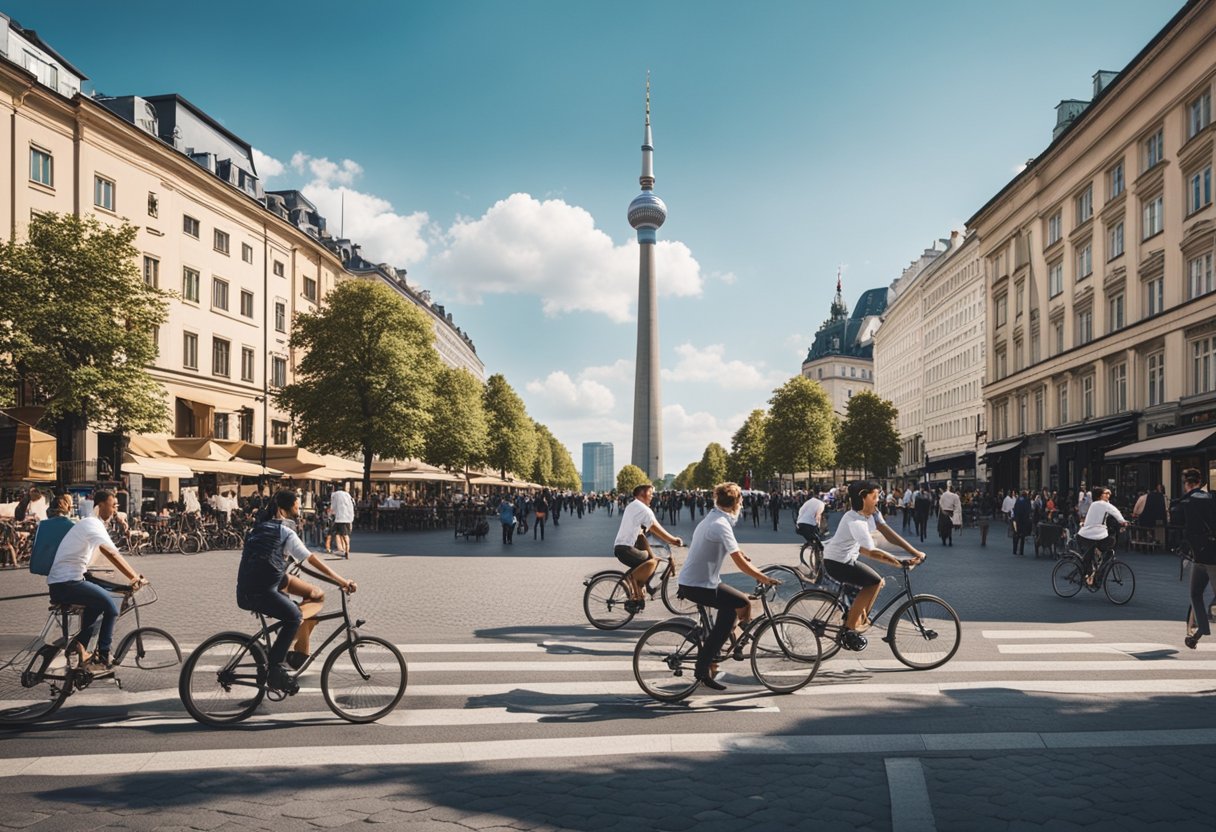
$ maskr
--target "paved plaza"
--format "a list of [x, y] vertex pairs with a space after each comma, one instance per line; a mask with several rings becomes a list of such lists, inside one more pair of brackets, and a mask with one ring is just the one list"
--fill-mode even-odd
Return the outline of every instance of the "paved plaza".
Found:
[[[367, 631], [398, 643], [409, 661], [409, 688], [398, 710], [376, 725], [346, 725], [325, 708], [313, 672], [296, 698], [264, 705], [247, 723], [227, 730], [207, 729], [188, 718], [172, 685], [121, 690], [102, 682], [71, 698], [47, 726], [0, 735], [0, 827], [12, 829], [297, 829], [350, 827], [431, 830], [940, 829], [1213, 829], [1208, 774], [1216, 744], [1216, 641], [1191, 652], [1182, 647], [1186, 594], [1174, 556], [1126, 554], [1138, 580], [1132, 603], [1116, 608], [1099, 592], [1060, 600], [1050, 590], [1050, 559], [1013, 558], [1003, 527], [994, 525], [987, 548], [969, 528], [952, 549], [927, 541], [928, 562], [912, 573], [915, 589], [948, 599], [963, 619], [962, 649], [948, 665], [933, 671], [906, 670], [877, 637], [861, 654], [844, 653], [824, 663], [812, 684], [792, 696], [772, 696], [757, 683], [746, 663], [727, 663], [727, 691], [668, 706], [646, 699], [631, 676], [630, 656], [641, 631], [668, 614], [657, 601], [620, 632], [595, 631], [581, 614], [582, 577], [615, 563], [608, 554], [617, 522], [602, 511], [549, 526], [544, 542], [527, 537], [506, 548], [495, 533], [481, 542], [453, 538], [450, 532], [356, 535], [352, 560], [332, 565], [361, 584], [353, 604]], [[155, 555], [137, 561], [160, 595], [144, 621], [171, 630], [187, 650], [220, 629], [248, 629], [253, 621], [232, 600], [237, 553], [213, 552], [193, 556]], [[0, 572], [0, 645], [35, 632], [46, 613], [39, 578], [20, 572]], [[738, 538], [757, 563], [792, 562], [798, 549], [788, 515], [779, 531], [741, 519]], [[690, 537], [688, 513], [671, 531]]]

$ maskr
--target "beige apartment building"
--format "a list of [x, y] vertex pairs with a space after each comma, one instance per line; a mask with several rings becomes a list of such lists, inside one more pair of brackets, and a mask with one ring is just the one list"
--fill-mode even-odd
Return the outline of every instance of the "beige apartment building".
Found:
[[988, 457], [995, 487], [1047, 488], [1075, 491], [1079, 486], [1110, 485], [1124, 501], [1138, 489], [1164, 483], [1169, 494], [1178, 494], [1181, 468], [1196, 466], [1216, 476], [1216, 296], [1212, 262], [1216, 244], [1216, 209], [1212, 205], [1213, 132], [1211, 111], [1216, 65], [1216, 1], [1198, 0], [1188, 3], [1121, 73], [1097, 73], [1093, 102], [1062, 102], [1056, 136], [1049, 146], [968, 222], [977, 235], [987, 281], [987, 358]]
[[843, 419], [849, 400], [858, 392], [874, 390], [873, 336], [878, 327], [887, 302], [886, 288], [863, 291], [851, 316], [843, 299], [841, 282], [838, 275], [837, 291], [828, 318], [819, 328], [801, 368], [802, 375], [819, 383], [828, 395], [835, 413]]

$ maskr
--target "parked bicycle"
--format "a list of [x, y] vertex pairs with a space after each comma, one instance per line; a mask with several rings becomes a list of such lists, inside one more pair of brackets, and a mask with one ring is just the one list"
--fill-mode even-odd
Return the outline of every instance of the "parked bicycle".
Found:
[[[733, 632], [714, 664], [729, 660], [742, 661], [749, 643], [751, 672], [761, 684], [774, 693], [791, 693], [802, 688], [812, 680], [819, 667], [822, 654], [820, 640], [808, 622], [795, 616], [773, 613], [769, 598], [774, 587], [760, 584], [752, 594], [762, 602], [763, 614], [755, 617], [743, 626], [738, 637]], [[634, 651], [633, 668], [635, 678], [642, 690], [655, 699], [669, 702], [683, 700], [701, 684], [694, 676], [698, 653], [712, 626], [709, 614], [704, 607], [695, 604], [698, 617], [696, 621], [683, 617], [667, 620], [654, 625], [642, 635]]]
[[[876, 612], [871, 611], [870, 618], [875, 627], [888, 610], [895, 608], [882, 640], [887, 643], [896, 659], [912, 669], [932, 669], [945, 664], [956, 654], [961, 642], [961, 623], [958, 615], [946, 601], [934, 595], [912, 593], [910, 582], [911, 562], [905, 559], [902, 563], [901, 589]], [[805, 619], [824, 642], [823, 657], [825, 661], [837, 654], [843, 645], [846, 618], [860, 586], [832, 581], [836, 589], [814, 589], [803, 591], [793, 598], [785, 608], [785, 613]]]
[[[296, 682], [336, 640], [337, 644], [325, 658], [320, 677], [320, 690], [328, 707], [339, 717], [353, 723], [371, 723], [391, 712], [403, 697], [407, 683], [407, 664], [397, 647], [385, 639], [358, 632], [366, 620], [351, 618], [349, 596], [340, 591], [341, 610], [317, 616], [317, 622], [338, 621], [338, 625], [292, 675]], [[280, 702], [290, 694], [268, 687], [268, 653], [282, 622], [268, 624], [264, 614], [255, 613], [262, 627], [256, 633], [220, 632], [196, 647], [181, 670], [178, 693], [192, 718], [211, 727], [238, 723], [253, 714], [264, 699]], [[299, 569], [314, 578], [331, 583], [325, 576], [307, 569]]]
[[1094, 593], [1101, 587], [1109, 601], [1117, 605], [1124, 605], [1130, 601], [1135, 591], [1135, 576], [1130, 566], [1116, 557], [1113, 544], [1110, 550], [1099, 548], [1094, 557], [1092, 581], [1088, 581], [1084, 570], [1081, 546], [1088, 545], [1086, 539], [1078, 537], [1071, 541], [1066, 555], [1057, 563], [1052, 572], [1052, 588], [1060, 598], [1069, 598], [1078, 594], [1083, 587]]
[[[621, 628], [643, 609], [645, 601], [635, 610], [627, 609], [626, 602], [630, 600], [630, 593], [625, 580], [626, 571], [622, 569], [611, 569], [593, 573], [584, 580], [583, 608], [588, 621], [598, 629], [613, 630]], [[677, 582], [678, 566], [668, 543], [648, 535], [651, 551], [661, 562], [643, 590], [650, 600], [660, 596], [665, 607], [675, 615], [692, 615], [696, 609], [696, 605], [677, 597], [678, 586]]]
[[[8, 660], [0, 664], [0, 726], [20, 726], [36, 722], [54, 714], [74, 692], [86, 689], [99, 678], [85, 668], [89, 653], [84, 645], [75, 645], [82, 607], [51, 603], [49, 615], [40, 635], [29, 642]], [[121, 597], [120, 618], [132, 614], [136, 627], [121, 639], [112, 656], [114, 679], [120, 688], [152, 689], [169, 686], [178, 673], [182, 657], [180, 648], [173, 636], [163, 629], [143, 626], [140, 620], [140, 610], [156, 602], [156, 594], [148, 583], [134, 590], [127, 584], [110, 583], [92, 572], [88, 579]]]

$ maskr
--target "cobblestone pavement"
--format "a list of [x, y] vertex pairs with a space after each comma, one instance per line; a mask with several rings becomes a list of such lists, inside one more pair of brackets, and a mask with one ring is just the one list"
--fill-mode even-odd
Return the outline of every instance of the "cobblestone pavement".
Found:
[[[632, 647], [645, 627], [669, 615], [658, 601], [619, 632], [588, 627], [581, 610], [582, 576], [616, 565], [607, 553], [618, 520], [600, 513], [550, 526], [546, 541], [459, 541], [446, 532], [356, 536], [354, 558], [331, 564], [361, 583], [354, 605], [369, 630], [400, 644], [410, 663], [409, 689], [399, 709], [375, 725], [350, 725], [335, 719], [320, 697], [316, 670], [304, 675], [301, 695], [263, 707], [244, 725], [227, 731], [203, 729], [184, 714], [173, 678], [128, 678], [125, 691], [103, 682], [74, 696], [47, 725], [0, 735], [0, 829], [323, 828], [371, 824], [407, 829], [803, 829], [850, 829], [1213, 828], [1205, 779], [1216, 744], [1216, 644], [1194, 652], [1180, 648], [1186, 591], [1173, 557], [1127, 554], [1138, 581], [1132, 603], [1116, 608], [1099, 593], [1061, 600], [1050, 591], [1051, 560], [1013, 557], [998, 525], [984, 549], [969, 529], [952, 549], [927, 541], [929, 561], [913, 574], [916, 590], [946, 597], [964, 620], [962, 648], [949, 665], [927, 672], [907, 671], [876, 637], [866, 652], [836, 656], [795, 696], [771, 696], [758, 685], [746, 664], [727, 663], [729, 691], [670, 707], [646, 699], [631, 676]], [[161, 596], [143, 621], [171, 630], [187, 650], [211, 633], [251, 625], [231, 599], [237, 554], [211, 551], [194, 557], [148, 556], [137, 562]], [[46, 614], [40, 578], [0, 571], [0, 658], [33, 633]], [[791, 526], [750, 528], [745, 519], [737, 530], [744, 548], [758, 563], [789, 562], [798, 552]], [[687, 517], [671, 531], [691, 536]]]

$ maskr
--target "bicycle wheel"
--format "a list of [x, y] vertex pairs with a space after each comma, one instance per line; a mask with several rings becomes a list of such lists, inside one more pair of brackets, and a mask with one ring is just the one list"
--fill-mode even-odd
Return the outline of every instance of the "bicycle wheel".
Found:
[[598, 629], [609, 630], [618, 629], [628, 623], [634, 617], [634, 613], [626, 610], [625, 603], [629, 598], [629, 593], [622, 573], [613, 572], [598, 576], [589, 583], [584, 593], [583, 604], [585, 614], [589, 622]]
[[218, 726], [239, 722], [252, 714], [265, 696], [268, 662], [264, 648], [245, 633], [225, 632], [213, 636], [195, 649], [183, 666], [179, 681], [179, 693], [184, 705], [193, 718], [204, 724]]
[[957, 613], [942, 599], [929, 595], [917, 595], [907, 601], [898, 608], [888, 627], [887, 640], [896, 658], [909, 667], [915, 669], [930, 669], [938, 667], [949, 661], [956, 653], [961, 641], [961, 625]]
[[145, 691], [171, 689], [180, 672], [182, 657], [179, 645], [169, 633], [161, 629], [152, 627], [140, 627], [127, 634], [120, 642], [114, 654], [116, 676], [121, 682], [124, 690]]
[[1060, 598], [1067, 598], [1075, 596], [1081, 589], [1084, 583], [1081, 560], [1071, 556], [1066, 556], [1057, 563], [1052, 572], [1052, 585], [1055, 592]]
[[811, 581], [818, 584], [822, 579], [822, 548], [808, 542], [803, 544], [800, 550], [800, 561], [807, 570]]
[[197, 553], [202, 550], [204, 543], [198, 533], [187, 533], [181, 539], [180, 548], [182, 553], [188, 555], [192, 555]]
[[762, 573], [781, 582], [778, 586], [773, 588], [769, 597], [769, 604], [773, 611], [778, 612], [783, 611], [793, 598], [804, 590], [804, 585], [798, 571], [789, 566], [773, 564], [761, 568]]
[[1103, 583], [1103, 588], [1108, 600], [1117, 605], [1123, 605], [1129, 602], [1135, 593], [1135, 579], [1134, 572], [1128, 564], [1117, 560], [1112, 560], [1105, 572]]
[[699, 627], [682, 621], [667, 621], [654, 625], [642, 635], [634, 651], [633, 670], [636, 681], [646, 694], [660, 701], [672, 702], [682, 700], [691, 694], [698, 684], [695, 678], [695, 663], [700, 646]]
[[678, 574], [674, 572], [664, 577], [661, 582], [661, 594], [662, 600], [667, 609], [675, 615], [691, 617], [696, 615], [696, 604], [687, 600], [678, 597]]
[[767, 688], [776, 693], [791, 693], [807, 685], [813, 678], [819, 667], [821, 659], [821, 650], [819, 638], [807, 621], [792, 615], [780, 615], [760, 624], [755, 636], [751, 653], [751, 664], [754, 676]]
[[821, 590], [808, 590], [798, 594], [785, 606], [784, 614], [794, 615], [811, 623], [813, 628], [822, 641], [822, 660], [829, 660], [840, 650], [839, 636], [844, 626], [844, 609], [839, 600], [834, 594]]
[[378, 637], [361, 635], [351, 643], [340, 646], [329, 654], [321, 673], [321, 688], [327, 705], [340, 717], [352, 723], [368, 723], [376, 721], [393, 710], [403, 697], [407, 683], [407, 664], [400, 651], [391, 643]]
[[77, 668], [70, 665], [63, 648], [47, 644], [40, 638], [30, 643], [0, 667], [0, 726], [18, 726], [32, 723], [50, 716], [61, 707], [73, 688], [73, 678]]

